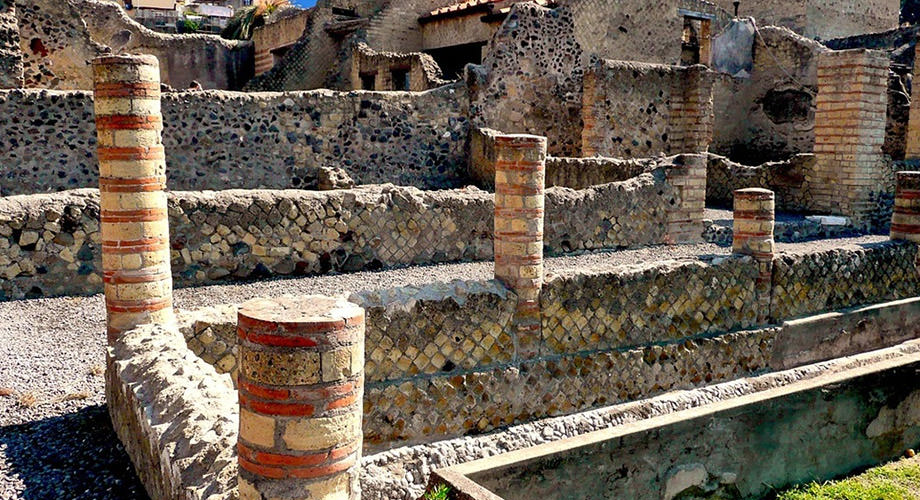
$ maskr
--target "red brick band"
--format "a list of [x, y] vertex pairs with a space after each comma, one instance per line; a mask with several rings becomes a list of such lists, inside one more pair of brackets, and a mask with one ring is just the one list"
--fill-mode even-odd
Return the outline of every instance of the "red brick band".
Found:
[[156, 268], [146, 268], [138, 270], [103, 271], [103, 282], [109, 284], [132, 284], [157, 282], [171, 279], [171, 274], [168, 269]]
[[101, 211], [101, 220], [105, 223], [119, 223], [142, 222], [148, 222], [167, 219], [167, 210], [163, 209], [144, 209], [142, 210], [105, 210]]
[[135, 240], [103, 241], [102, 244], [103, 252], [115, 254], [130, 254], [165, 250], [169, 248], [169, 242], [168, 238], [155, 237]]
[[161, 91], [160, 84], [153, 82], [110, 82], [106, 83], [96, 83], [94, 87], [94, 93], [95, 97], [112, 98], [157, 99], [158, 101], [161, 97]]
[[495, 171], [498, 172], [529, 172], [528, 173], [541, 172], [545, 169], [545, 163], [536, 161], [524, 161], [498, 160], [495, 164]]
[[920, 225], [900, 224], [891, 224], [891, 230], [893, 233], [910, 234], [920, 234]]
[[310, 479], [328, 476], [347, 470], [356, 464], [357, 460], [357, 453], [354, 453], [338, 461], [332, 461], [330, 453], [330, 460], [319, 466], [308, 467], [282, 466], [271, 466], [261, 465], [250, 461], [242, 455], [239, 456], [239, 465], [244, 469], [256, 475], [273, 479], [284, 479], [288, 478], [297, 479]]
[[151, 176], [153, 177], [131, 178], [112, 178], [108, 177], [100, 178], [100, 191], [108, 193], [128, 193], [161, 191], [165, 189], [167, 180], [166, 176]]
[[107, 116], [96, 116], [96, 127], [100, 130], [161, 130], [163, 126], [162, 118], [158, 116], [152, 115], [139, 116], [135, 115], [111, 115]]
[[238, 454], [251, 463], [270, 466], [288, 466], [292, 467], [313, 466], [340, 460], [356, 452], [358, 447], [357, 441], [325, 451], [316, 453], [288, 454], [275, 454], [251, 448], [242, 443], [238, 443]]
[[[737, 219], [753, 220], [758, 221], [774, 221], [775, 219], [774, 213], [769, 211], [754, 211], [734, 210], [734, 218]], [[761, 199], [757, 201], [767, 201], [767, 200]]]
[[106, 297], [106, 304], [108, 313], [130, 313], [153, 312], [158, 311], [172, 307], [172, 298], [170, 297], [156, 299], [154, 298], [131, 300], [120, 300]]
[[165, 151], [163, 146], [137, 147], [109, 147], [99, 146], [97, 153], [99, 160], [104, 161], [133, 161], [156, 160], [161, 160], [165, 159]]
[[[500, 184], [495, 187], [495, 194], [518, 196], [531, 196], [542, 195], [545, 190], [541, 187], [537, 187], [524, 185], [508, 184]], [[503, 209], [507, 209], [509, 207], [503, 207]]]

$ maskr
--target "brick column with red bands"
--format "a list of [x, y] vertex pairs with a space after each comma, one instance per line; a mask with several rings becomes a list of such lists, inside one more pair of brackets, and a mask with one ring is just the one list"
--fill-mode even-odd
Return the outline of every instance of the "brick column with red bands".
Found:
[[359, 470], [362, 442], [364, 359], [364, 309], [344, 300], [317, 296], [252, 300], [243, 305], [238, 313], [240, 428], [238, 446], [240, 499], [319, 499], [326, 498], [360, 500]]
[[546, 138], [532, 135], [503, 135], [495, 137], [495, 197], [494, 242], [495, 277], [518, 295], [517, 309], [513, 320], [518, 354], [525, 359], [538, 355], [542, 324], [539, 299], [543, 280], [543, 247]]
[[161, 138], [162, 125], [158, 60], [152, 56], [106, 56], [94, 59], [94, 99], [100, 171], [100, 197], [103, 268], [109, 342], [113, 341], [121, 333], [142, 324], [152, 323], [167, 324], [173, 322], [172, 297], [165, 167], [165, 155]]
[[759, 305], [758, 319], [762, 321], [769, 317], [770, 307], [770, 294], [774, 254], [775, 198], [773, 191], [757, 188], [735, 190], [734, 192], [733, 253], [752, 256], [757, 263], [759, 271], [756, 286]]
[[920, 171], [902, 171], [897, 173], [897, 179], [894, 210], [892, 217], [890, 236], [891, 240], [903, 240], [920, 243]]

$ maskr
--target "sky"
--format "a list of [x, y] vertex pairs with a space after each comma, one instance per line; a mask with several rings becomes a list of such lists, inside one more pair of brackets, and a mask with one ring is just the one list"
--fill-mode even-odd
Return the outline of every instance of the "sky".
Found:
[[316, 2], [316, 0], [291, 0], [291, 3], [297, 6], [306, 8], [309, 7], [313, 6]]

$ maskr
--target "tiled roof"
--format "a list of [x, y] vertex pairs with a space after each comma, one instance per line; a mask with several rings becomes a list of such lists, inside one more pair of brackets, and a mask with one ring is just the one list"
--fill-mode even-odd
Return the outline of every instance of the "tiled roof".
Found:
[[[473, 10], [485, 6], [503, 2], [503, 0], [467, 0], [433, 10], [421, 17], [420, 21], [449, 15]], [[555, 3], [553, 0], [529, 0], [541, 6], [549, 6]], [[506, 13], [511, 7], [505, 7], [500, 13]]]

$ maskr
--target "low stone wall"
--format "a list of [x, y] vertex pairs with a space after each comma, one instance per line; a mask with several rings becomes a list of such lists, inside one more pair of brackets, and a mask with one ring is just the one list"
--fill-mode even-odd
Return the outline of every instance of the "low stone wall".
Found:
[[886, 242], [875, 244], [815, 251], [790, 252], [779, 254], [774, 261], [772, 286], [771, 317], [775, 320], [795, 317], [857, 305], [900, 299], [917, 295], [920, 278], [916, 265], [918, 254], [918, 246], [905, 242]]
[[[173, 277], [177, 286], [199, 285], [226, 280], [378, 269], [411, 264], [491, 260], [493, 253], [493, 195], [476, 189], [428, 191], [386, 185], [322, 192], [290, 190], [270, 191], [175, 192], [170, 195], [169, 206]], [[0, 299], [95, 293], [102, 289], [98, 197], [97, 191], [87, 189], [51, 194], [0, 198], [0, 277]], [[666, 242], [669, 234], [669, 217], [684, 203], [678, 188], [662, 168], [627, 181], [578, 191], [561, 188], [546, 190], [545, 250], [549, 255], [572, 251], [652, 245]], [[699, 238], [703, 228], [693, 229]]]
[[152, 498], [189, 500], [205, 498], [216, 500], [237, 498], [235, 489], [237, 473], [236, 444], [238, 429], [238, 399], [229, 376], [218, 376], [212, 367], [183, 346], [182, 337], [177, 330], [150, 325], [126, 333], [109, 349], [106, 376], [106, 399], [114, 429], [132, 460], [141, 481]]
[[[465, 178], [468, 105], [464, 85], [455, 85], [420, 93], [385, 93], [317, 91], [281, 94], [271, 93], [197, 92], [165, 93], [162, 99], [164, 124], [163, 141], [166, 149], [168, 184], [171, 189], [189, 190], [316, 188], [319, 168], [340, 168], [360, 184], [390, 182], [430, 189], [463, 186]], [[92, 93], [25, 90], [0, 91], [0, 115], [19, 117], [0, 134], [0, 195], [28, 194], [98, 186]]]
[[731, 207], [734, 190], [749, 188], [762, 188], [775, 192], [776, 209], [780, 211], [798, 212], [807, 211], [809, 207], [809, 192], [806, 182], [806, 173], [815, 167], [815, 158], [813, 154], [798, 154], [786, 161], [770, 162], [755, 166], [748, 166], [735, 163], [722, 156], [710, 155], [707, 170], [706, 201], [709, 206]]

